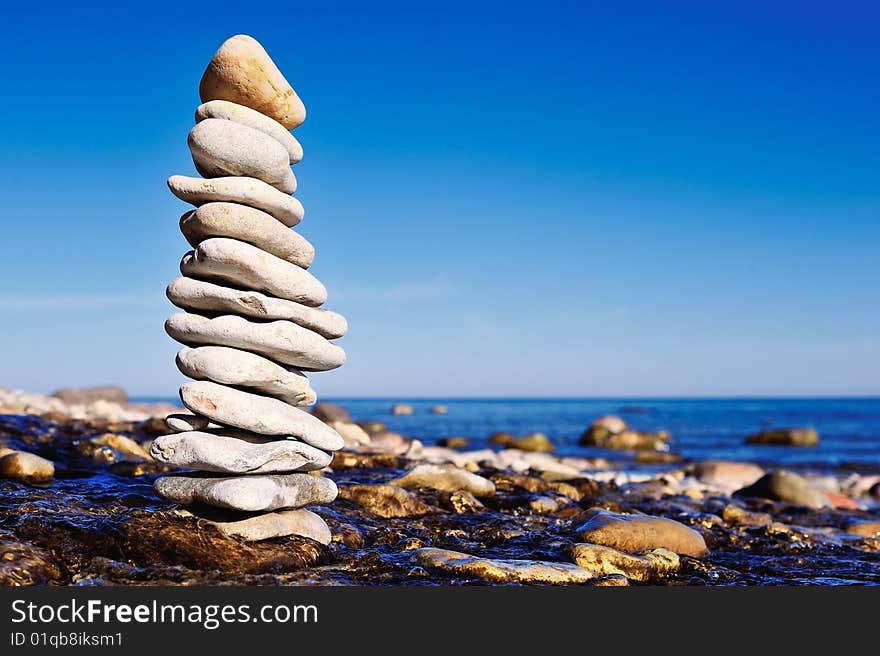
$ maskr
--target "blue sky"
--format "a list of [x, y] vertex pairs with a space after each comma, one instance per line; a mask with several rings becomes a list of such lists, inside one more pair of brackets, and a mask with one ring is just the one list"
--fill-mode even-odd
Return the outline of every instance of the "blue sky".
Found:
[[305, 101], [309, 118], [295, 132], [306, 153], [295, 169], [307, 215], [299, 229], [318, 249], [313, 271], [329, 288], [328, 305], [349, 318], [348, 363], [337, 371], [312, 376], [319, 396], [663, 396], [880, 394], [880, 113], [880, 41], [876, 37], [880, 11], [870, 3], [743, 2], [623, 2], [261, 3], [46, 3], [5, 7], [0, 56], [5, 64], [0, 119], [0, 275], [0, 385], [44, 392], [63, 385], [122, 383], [134, 394], [172, 396], [181, 381], [162, 322], [173, 309], [163, 295], [187, 246], [176, 225], [186, 207], [166, 190], [169, 174], [195, 174], [186, 144], [203, 68], [225, 37], [247, 32], [261, 41]]

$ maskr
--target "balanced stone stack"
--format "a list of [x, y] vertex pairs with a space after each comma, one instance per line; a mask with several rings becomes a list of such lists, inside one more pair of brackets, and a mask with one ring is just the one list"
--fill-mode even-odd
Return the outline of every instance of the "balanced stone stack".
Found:
[[303, 506], [329, 503], [338, 495], [334, 482], [318, 473], [344, 444], [339, 433], [301, 408], [317, 401], [304, 372], [335, 369], [346, 361], [343, 349], [330, 341], [345, 334], [348, 325], [341, 315], [319, 308], [327, 298], [326, 288], [307, 270], [315, 254], [311, 244], [291, 229], [303, 218], [303, 207], [292, 195], [297, 185], [291, 166], [302, 158], [302, 147], [289, 131], [303, 123], [306, 108], [260, 44], [250, 36], [238, 35], [227, 40], [212, 58], [200, 82], [201, 101], [188, 142], [196, 169], [203, 178], [174, 175], [167, 182], [175, 196], [197, 207], [181, 216], [180, 229], [194, 249], [182, 256], [181, 275], [167, 287], [168, 299], [185, 311], [171, 316], [164, 325], [169, 335], [186, 346], [177, 353], [176, 364], [183, 374], [195, 380], [182, 385], [179, 396], [190, 413], [172, 414], [165, 421], [174, 433], [155, 439], [150, 454], [160, 462], [200, 471], [158, 478], [154, 486], [159, 497], [190, 506], [192, 513], [213, 522], [222, 532], [253, 540], [299, 534], [327, 543], [331, 535], [323, 520]]

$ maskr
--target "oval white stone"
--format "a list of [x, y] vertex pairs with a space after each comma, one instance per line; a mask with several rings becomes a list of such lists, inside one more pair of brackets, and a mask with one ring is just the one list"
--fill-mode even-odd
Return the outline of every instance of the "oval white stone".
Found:
[[237, 203], [265, 211], [287, 227], [296, 226], [304, 217], [304, 209], [299, 200], [278, 190], [261, 180], [253, 178], [235, 176], [206, 179], [178, 175], [169, 177], [167, 183], [173, 194], [182, 200], [197, 206], [216, 201]]
[[299, 162], [303, 155], [302, 147], [293, 135], [282, 125], [273, 119], [251, 108], [232, 102], [224, 100], [213, 100], [199, 106], [196, 110], [195, 115], [196, 122], [211, 118], [229, 120], [260, 131], [275, 139], [286, 149], [291, 164]]

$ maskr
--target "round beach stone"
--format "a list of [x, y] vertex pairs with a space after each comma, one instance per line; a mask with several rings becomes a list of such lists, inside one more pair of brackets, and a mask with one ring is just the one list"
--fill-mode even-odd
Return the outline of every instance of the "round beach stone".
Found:
[[54, 476], [55, 470], [53, 462], [35, 454], [21, 451], [11, 451], [0, 457], [0, 478], [6, 478], [31, 483], [39, 483], [51, 480]]
[[[260, 393], [272, 396], [292, 405], [312, 405], [316, 400], [316, 395], [310, 387], [308, 378], [299, 371], [287, 369], [265, 358], [253, 353], [223, 346], [204, 346], [196, 348], [183, 348], [177, 354], [176, 363], [182, 374], [197, 380], [207, 380], [226, 385], [250, 388]], [[187, 430], [199, 430], [203, 427], [194, 427]]]
[[275, 120], [290, 131], [305, 121], [306, 111], [304, 105], [260, 43], [248, 35], [239, 34], [227, 39], [212, 57], [200, 81], [199, 90], [201, 101], [206, 102], [217, 99], [226, 100], [251, 108]]
[[328, 310], [310, 307], [288, 300], [265, 295], [259, 292], [241, 290], [187, 277], [181, 277], [171, 282], [165, 291], [170, 301], [180, 308], [190, 311], [240, 315], [261, 320], [286, 320], [313, 331], [328, 339], [340, 338], [347, 332], [348, 326], [346, 319], [342, 315]]
[[297, 440], [289, 439], [272, 439], [241, 431], [222, 429], [211, 431], [191, 431], [162, 436], [155, 439], [150, 447], [150, 455], [157, 461], [179, 467], [231, 474], [258, 474], [297, 471], [310, 471], [320, 469], [329, 465], [332, 458], [330, 454]]
[[231, 521], [208, 521], [227, 536], [240, 538], [249, 541], [257, 541], [293, 535], [309, 538], [328, 546], [332, 537], [330, 530], [325, 521], [318, 515], [304, 508], [289, 510], [282, 510], [258, 515], [244, 519]]
[[292, 194], [296, 189], [296, 179], [290, 167], [290, 162], [286, 149], [274, 139], [260, 131], [231, 121], [216, 119], [205, 119], [194, 126], [188, 135], [188, 143], [196, 169], [203, 177], [210, 178], [229, 176], [242, 176], [260, 179], [282, 192]]
[[628, 553], [636, 553], [658, 548], [667, 549], [678, 554], [699, 557], [705, 556], [708, 552], [705, 542], [701, 534], [685, 525], [670, 519], [646, 515], [635, 515], [615, 513], [597, 508], [592, 508], [572, 519], [572, 531], [581, 541], [605, 546]]
[[330, 427], [308, 413], [277, 399], [256, 395], [208, 381], [186, 382], [180, 389], [180, 396], [183, 403], [192, 412], [206, 416], [218, 423], [264, 435], [293, 436], [316, 448], [331, 451], [340, 450], [344, 444], [342, 438]]
[[273, 510], [283, 508], [297, 508], [312, 504], [328, 504], [336, 498], [337, 488], [334, 482], [328, 478], [302, 473], [279, 475], [258, 475], [238, 477], [221, 477], [202, 475], [175, 475], [158, 478], [155, 482], [154, 489], [159, 496], [166, 500], [185, 505], [200, 503], [216, 507], [252, 512]]
[[190, 413], [174, 413], [166, 416], [165, 421], [166, 426], [171, 430], [176, 432], [193, 431], [201, 430], [206, 428], [210, 425], [210, 421], [206, 418]]
[[169, 177], [167, 183], [169, 188], [175, 196], [184, 201], [197, 206], [210, 202], [234, 202], [264, 211], [288, 227], [296, 226], [304, 217], [304, 208], [298, 199], [281, 192], [265, 182], [254, 178], [235, 176], [207, 179], [177, 175]]
[[321, 371], [337, 368], [345, 362], [345, 350], [317, 334], [289, 321], [275, 321], [264, 323], [252, 322], [234, 315], [223, 315], [211, 318], [191, 313], [177, 313], [168, 318], [165, 323], [166, 332], [174, 339], [188, 346], [213, 345], [230, 347], [258, 353], [280, 363], [306, 370]]
[[308, 268], [313, 261], [315, 252], [314, 247], [302, 236], [284, 226], [270, 215], [260, 210], [235, 203], [221, 202], [213, 202], [202, 205], [198, 209], [185, 213], [180, 220], [180, 229], [187, 240], [194, 248], [207, 239], [215, 237], [225, 237], [245, 242], [302, 268]]
[[828, 497], [810, 480], [792, 472], [780, 469], [766, 474], [749, 486], [735, 492], [734, 496], [747, 498], [754, 497], [782, 501], [788, 503], [803, 505], [815, 509], [832, 506]]
[[232, 102], [224, 100], [213, 100], [199, 106], [196, 110], [195, 115], [196, 122], [211, 118], [232, 121], [260, 131], [278, 141], [286, 150], [291, 164], [299, 162], [303, 155], [302, 147], [293, 135], [281, 124], [269, 117], [248, 107]]
[[211, 238], [200, 243], [195, 250], [187, 253], [181, 261], [180, 270], [183, 275], [199, 279], [220, 280], [241, 287], [263, 292], [312, 307], [318, 306], [326, 301], [327, 291], [323, 284], [307, 271], [245, 242], [227, 238]]

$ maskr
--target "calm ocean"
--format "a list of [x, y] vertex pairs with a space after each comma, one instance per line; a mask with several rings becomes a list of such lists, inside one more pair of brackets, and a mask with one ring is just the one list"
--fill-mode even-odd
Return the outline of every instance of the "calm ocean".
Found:
[[[342, 399], [326, 399], [348, 408], [355, 420], [383, 421], [389, 429], [431, 444], [444, 437], [461, 436], [469, 438], [472, 449], [486, 446], [486, 439], [492, 432], [505, 431], [520, 435], [530, 432], [543, 432], [555, 442], [558, 453], [569, 455], [627, 457], [577, 445], [579, 436], [592, 420], [604, 414], [618, 414], [636, 429], [650, 431], [665, 429], [672, 433], [671, 449], [690, 459], [718, 458], [819, 466], [852, 463], [880, 465], [880, 398], [862, 399], [496, 399]], [[821, 443], [817, 448], [746, 446], [743, 441], [748, 434], [772, 427], [810, 427], [819, 431]], [[406, 403], [414, 407], [415, 415], [393, 416], [389, 410], [394, 403]], [[440, 403], [448, 408], [448, 415], [432, 415], [429, 408]], [[135, 399], [148, 401], [176, 399]]]

